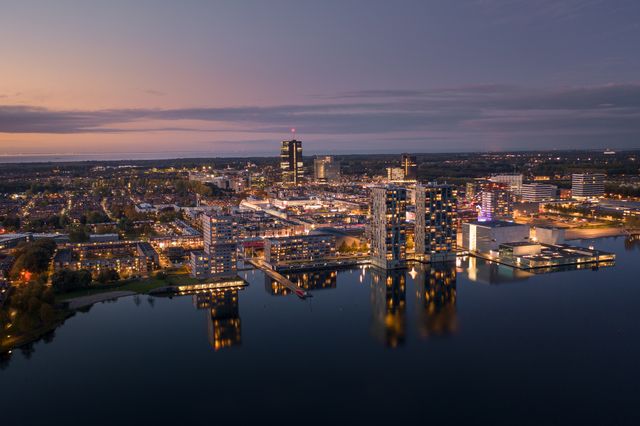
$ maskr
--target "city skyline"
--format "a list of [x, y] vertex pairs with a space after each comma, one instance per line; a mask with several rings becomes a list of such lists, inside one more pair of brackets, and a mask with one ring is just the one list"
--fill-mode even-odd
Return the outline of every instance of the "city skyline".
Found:
[[310, 154], [334, 153], [471, 152], [535, 149], [634, 149], [640, 134], [640, 60], [634, 53], [640, 33], [636, 19], [640, 6], [627, 0], [615, 3], [567, 0], [536, 2], [471, 1], [460, 3], [407, 1], [398, 5], [382, 2], [329, 2], [300, 4], [292, 2], [188, 2], [188, 7], [168, 2], [90, 4], [77, 2], [6, 2], [0, 22], [0, 54], [4, 59], [0, 75], [0, 155], [140, 153], [152, 158], [159, 153], [200, 153], [193, 156], [266, 155], [295, 127]]

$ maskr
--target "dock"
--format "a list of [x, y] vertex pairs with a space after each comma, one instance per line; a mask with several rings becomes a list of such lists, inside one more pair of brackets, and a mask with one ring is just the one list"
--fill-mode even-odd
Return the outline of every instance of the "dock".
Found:
[[297, 296], [302, 299], [313, 296], [311, 294], [288, 279], [281, 274], [275, 271], [268, 266], [262, 259], [258, 258], [253, 258], [249, 259], [245, 259], [245, 261], [253, 265], [257, 268], [264, 272], [265, 274], [293, 292]]

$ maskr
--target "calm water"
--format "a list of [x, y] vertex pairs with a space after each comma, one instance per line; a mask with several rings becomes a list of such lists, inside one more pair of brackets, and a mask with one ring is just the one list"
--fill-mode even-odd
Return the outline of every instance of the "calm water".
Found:
[[94, 306], [89, 312], [76, 314], [57, 330], [51, 342], [38, 342], [28, 358], [18, 350], [0, 372], [1, 425], [56, 424], [120, 424], [138, 423], [215, 424], [223, 421], [336, 422], [380, 423], [412, 420], [433, 424], [639, 424], [640, 380], [640, 248], [626, 247], [622, 238], [597, 240], [595, 246], [618, 253], [616, 267], [529, 276], [503, 267], [467, 260], [452, 268], [426, 268], [388, 276], [369, 269], [327, 271], [293, 278], [318, 289], [309, 302], [284, 294], [258, 271], [242, 272], [250, 286], [214, 297], [127, 298]]

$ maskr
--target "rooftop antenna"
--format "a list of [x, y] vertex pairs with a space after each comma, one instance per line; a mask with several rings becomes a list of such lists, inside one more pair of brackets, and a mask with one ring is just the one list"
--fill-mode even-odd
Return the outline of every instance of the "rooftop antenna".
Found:
[[291, 128], [292, 138], [293, 140], [297, 139], [295, 137], [296, 130], [295, 128]]

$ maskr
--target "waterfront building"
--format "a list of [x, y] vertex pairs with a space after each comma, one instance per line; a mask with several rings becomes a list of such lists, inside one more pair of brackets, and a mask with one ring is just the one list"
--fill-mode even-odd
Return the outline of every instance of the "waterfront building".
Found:
[[336, 236], [325, 234], [317, 235], [303, 235], [278, 238], [270, 238], [265, 240], [264, 251], [265, 261], [274, 268], [281, 266], [290, 265], [294, 263], [303, 263], [320, 261], [333, 259], [336, 255]]
[[556, 199], [557, 187], [553, 185], [549, 184], [537, 183], [522, 184], [522, 191], [521, 193], [523, 202], [539, 202], [550, 201]]
[[314, 180], [317, 182], [323, 183], [335, 181], [339, 179], [340, 175], [340, 162], [331, 156], [321, 156], [314, 159]]
[[196, 251], [191, 253], [190, 258], [191, 276], [195, 278], [205, 278], [234, 275], [237, 270], [237, 247], [236, 242], [237, 226], [237, 222], [233, 216], [227, 215], [217, 215], [209, 213], [202, 216], [203, 239], [204, 243], [204, 251]]
[[492, 176], [490, 179], [491, 182], [505, 184], [508, 190], [517, 196], [521, 195], [523, 176], [522, 174], [513, 173], [511, 174], [501, 174]]
[[457, 227], [456, 214], [457, 207], [456, 191], [449, 185], [430, 185], [426, 186], [418, 185], [416, 191], [415, 248], [416, 259], [424, 261], [435, 262], [455, 260], [456, 254], [456, 231]]
[[575, 199], [588, 199], [602, 197], [604, 194], [604, 184], [605, 174], [599, 173], [581, 173], [577, 174], [572, 174], [572, 197]]
[[462, 230], [462, 246], [470, 251], [489, 255], [492, 251], [497, 252], [501, 244], [519, 242], [528, 242], [530, 237], [530, 226], [505, 221], [494, 220], [490, 221], [479, 221], [463, 223]]
[[415, 155], [411, 155], [406, 153], [403, 153], [401, 159], [401, 167], [403, 171], [404, 179], [407, 180], [417, 180], [417, 158]]
[[374, 265], [386, 269], [391, 269], [404, 267], [406, 260], [406, 215], [407, 193], [406, 189], [398, 186], [383, 186], [372, 188], [371, 193], [372, 198], [371, 243], [371, 260]]
[[296, 185], [300, 184], [304, 176], [304, 172], [302, 152], [302, 142], [298, 140], [293, 139], [286, 141], [282, 141], [280, 159], [280, 166], [282, 182], [287, 184]]

